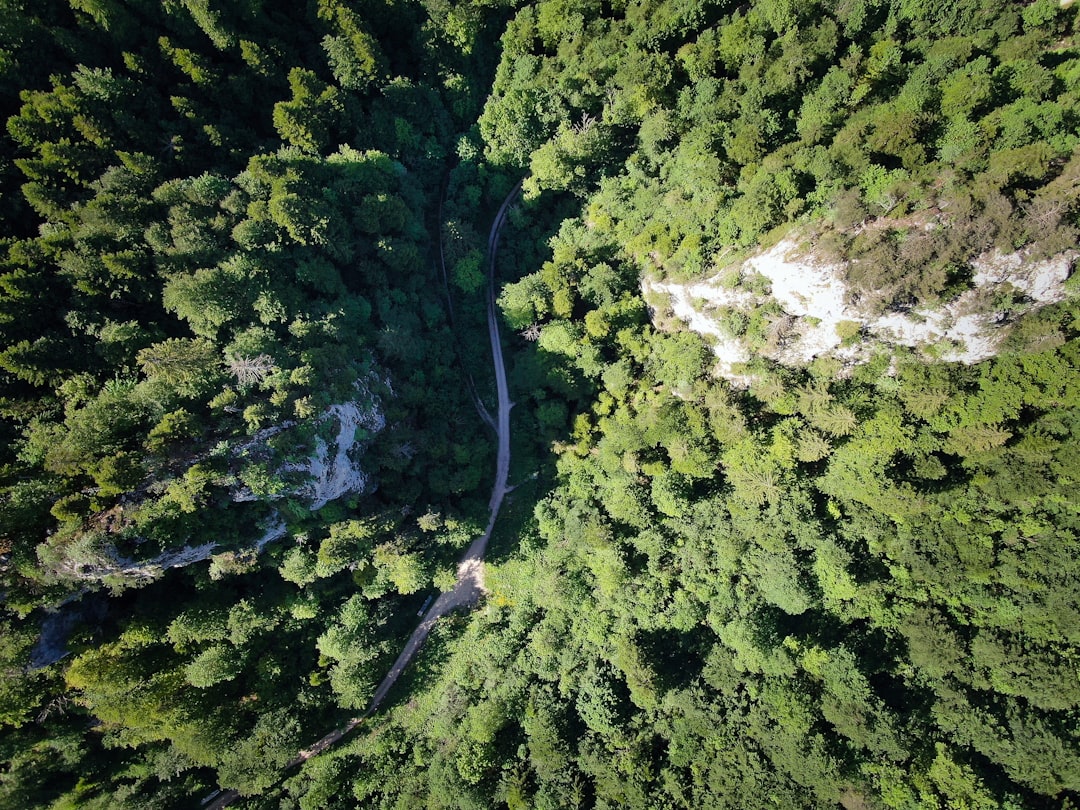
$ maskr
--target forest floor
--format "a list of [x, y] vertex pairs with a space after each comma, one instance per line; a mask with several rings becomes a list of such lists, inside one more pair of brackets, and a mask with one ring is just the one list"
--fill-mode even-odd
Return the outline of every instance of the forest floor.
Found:
[[[427, 611], [373, 695], [370, 705], [363, 715], [352, 719], [342, 727], [331, 731], [308, 748], [301, 751], [287, 764], [286, 769], [296, 766], [333, 745], [358, 726], [377, 709], [421, 646], [439, 618], [457, 608], [475, 604], [484, 592], [484, 554], [505, 495], [512, 489], [507, 483], [510, 469], [510, 412], [513, 405], [510, 399], [497, 316], [494, 269], [498, 243], [510, 206], [520, 191], [520, 181], [508, 194], [498, 210], [490, 231], [487, 245], [488, 293], [487, 321], [495, 374], [498, 401], [495, 422], [497, 437], [497, 457], [496, 474], [489, 503], [490, 516], [485, 531], [470, 544], [458, 564], [456, 584], [452, 590], [442, 593]], [[219, 810], [229, 805], [240, 796], [235, 790], [226, 790], [206, 810]]]

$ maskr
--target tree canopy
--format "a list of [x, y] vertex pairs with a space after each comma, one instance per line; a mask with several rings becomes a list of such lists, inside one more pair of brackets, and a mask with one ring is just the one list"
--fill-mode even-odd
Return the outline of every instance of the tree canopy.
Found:
[[[1075, 265], [1080, 224], [1080, 19], [1071, 3], [725, 0], [317, 0], [302, 4], [192, 0], [0, 0], [0, 92], [6, 124], [0, 146], [0, 584], [0, 807], [190, 808], [218, 787], [238, 790], [240, 808], [1072, 808], [1080, 799], [1080, 304], [1073, 275], [1056, 303], [1037, 308], [1016, 288], [1000, 294], [1012, 331], [993, 357], [969, 366], [884, 348], [860, 366], [829, 357], [786, 366], [752, 355], [739, 384], [720, 376], [708, 343], [666, 317], [643, 283], [719, 278], [750, 252], [796, 233], [821, 257], [843, 260], [851, 293], [877, 313], [899, 313], [973, 289], [970, 260], [989, 251]], [[490, 543], [483, 608], [442, 619], [379, 713], [333, 747], [290, 771], [296, 753], [366, 708], [429, 597], [452, 587], [457, 557], [486, 524], [494, 446], [484, 420], [494, 398], [485, 309], [490, 296], [500, 310], [514, 401], [512, 489]], [[784, 341], [782, 314], [766, 307], [718, 313], [722, 328], [756, 346]], [[485, 236], [501, 200], [523, 176], [523, 200], [510, 211], [490, 280]], [[848, 321], [840, 338], [857, 344], [860, 324]]]

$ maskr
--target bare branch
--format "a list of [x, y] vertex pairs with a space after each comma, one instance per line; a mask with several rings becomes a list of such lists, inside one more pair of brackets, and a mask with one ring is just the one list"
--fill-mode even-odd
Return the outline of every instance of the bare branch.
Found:
[[262, 354], [252, 358], [238, 357], [228, 360], [229, 371], [235, 378], [240, 386], [249, 386], [261, 382], [276, 369], [273, 360], [269, 355]]

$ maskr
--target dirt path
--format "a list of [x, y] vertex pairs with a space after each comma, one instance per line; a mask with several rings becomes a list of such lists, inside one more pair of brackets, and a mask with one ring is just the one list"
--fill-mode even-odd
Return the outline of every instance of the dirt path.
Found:
[[[489, 233], [487, 248], [488, 294], [487, 320], [495, 374], [498, 404], [494, 425], [498, 436], [496, 474], [489, 503], [490, 515], [485, 531], [470, 544], [459, 562], [457, 581], [453, 590], [441, 594], [431, 606], [373, 695], [370, 705], [363, 715], [352, 719], [341, 728], [330, 732], [310, 747], [301, 751], [285, 766], [288, 770], [335, 744], [376, 710], [426, 639], [438, 619], [455, 608], [475, 604], [484, 592], [483, 557], [504, 497], [510, 489], [507, 485], [510, 459], [510, 411], [513, 405], [510, 399], [498, 325], [495, 293], [494, 272], [498, 242], [510, 206], [521, 190], [520, 180], [506, 197], [498, 211]], [[240, 797], [234, 789], [217, 795], [214, 803], [204, 805], [207, 810], [220, 810]]]
[[520, 181], [507, 196], [500, 207], [490, 230], [487, 248], [488, 276], [488, 296], [487, 319], [495, 373], [498, 403], [495, 424], [498, 439], [496, 474], [489, 503], [490, 517], [484, 533], [473, 541], [459, 562], [457, 582], [453, 590], [441, 594], [427, 612], [373, 696], [371, 704], [363, 716], [368, 716], [379, 706], [413, 656], [423, 643], [438, 618], [457, 607], [474, 604], [484, 591], [483, 568], [483, 557], [503, 499], [507, 491], [510, 457], [510, 411], [513, 404], [510, 400], [505, 367], [502, 353], [495, 299], [494, 269], [499, 238], [510, 206], [520, 190]]

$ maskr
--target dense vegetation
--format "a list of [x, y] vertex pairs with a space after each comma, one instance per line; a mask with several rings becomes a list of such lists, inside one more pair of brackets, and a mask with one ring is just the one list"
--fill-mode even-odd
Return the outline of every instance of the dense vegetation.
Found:
[[[482, 2], [320, 0], [295, 8], [201, 0], [7, 0], [0, 66], [8, 137], [0, 142], [5, 238], [0, 291], [3, 591], [0, 806], [186, 808], [217, 784], [241, 789], [248, 807], [624, 807], [1066, 808], [1080, 795], [1080, 304], [1071, 299], [1022, 317], [999, 356], [970, 368], [888, 353], [847, 372], [827, 357], [795, 370], [756, 360], [748, 391], [717, 379], [698, 336], [656, 329], [640, 290], [641, 274], [693, 278], [792, 228], [819, 252], [846, 257], [856, 292], [882, 311], [954, 295], [968, 284], [967, 260], [989, 248], [1047, 257], [1075, 247], [1080, 215], [1080, 62], [1076, 10], [1055, 3], [765, 0], [748, 5], [702, 0]], [[514, 337], [515, 490], [482, 611], [440, 623], [398, 704], [292, 775], [282, 769], [299, 748], [366, 703], [429, 586], [450, 587], [452, 559], [484, 520], [491, 446], [470, 400], [469, 378], [487, 396], [482, 327], [484, 233], [493, 203], [524, 173], [526, 198], [504, 239], [500, 304]], [[381, 418], [356, 440], [369, 487], [321, 505], [306, 497], [295, 464], [338, 430], [327, 410], [346, 401]], [[64, 625], [41, 612], [73, 597], [67, 659], [31, 649]], [[148, 564], [180, 548], [213, 543], [211, 559], [165, 572]], [[436, 268], [441, 246], [454, 286], [451, 307]], [[280, 522], [284, 535], [258, 552], [256, 539]], [[766, 334], [770, 312], [743, 326]]]
[[[460, 137], [480, 109], [479, 76], [491, 72], [498, 11], [391, 3], [231, 4], [142, 2], [5, 2], [2, 65], [7, 137], [2, 140], [5, 220], [0, 298], [0, 365], [3, 388], [3, 557], [2, 806], [185, 806], [220, 781], [255, 792], [270, 784], [308, 735], [365, 705], [410, 616], [481, 522], [491, 445], [462, 386], [432, 244], [439, 198]], [[327, 503], [304, 482], [303, 461], [321, 446], [333, 457], [342, 403], [360, 414], [352, 453], [368, 484]], [[87, 596], [50, 619], [40, 611], [105, 586], [114, 597]], [[474, 176], [465, 185], [480, 206], [488, 180]], [[478, 248], [460, 233], [452, 248], [461, 254]], [[55, 664], [72, 623], [71, 657]], [[260, 550], [255, 541], [269, 533], [287, 537]], [[44, 621], [46, 645], [31, 651]], [[164, 573], [165, 565], [211, 557]]]

